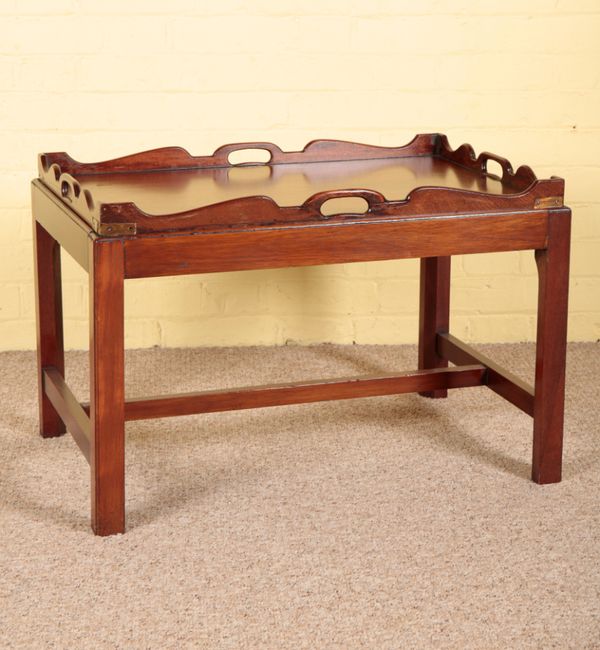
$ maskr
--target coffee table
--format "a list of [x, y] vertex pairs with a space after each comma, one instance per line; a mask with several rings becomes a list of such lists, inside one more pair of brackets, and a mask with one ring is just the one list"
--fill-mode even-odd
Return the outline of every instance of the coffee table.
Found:
[[[452, 149], [443, 134], [421, 134], [402, 147], [382, 147], [332, 140], [313, 140], [301, 151], [285, 152], [272, 143], [260, 142], [224, 145], [211, 155], [196, 157], [177, 147], [157, 149], [98, 163], [79, 163], [64, 152], [39, 155], [39, 177], [31, 182], [35, 250], [40, 429], [42, 437], [59, 436], [68, 430], [91, 466], [92, 529], [101, 536], [125, 531], [125, 421], [298, 403], [418, 392], [427, 398], [445, 398], [449, 389], [485, 385], [533, 418], [532, 479], [539, 484], [559, 482], [561, 475], [571, 210], [563, 205], [564, 181], [557, 177], [538, 179], [528, 165], [514, 171], [507, 159], [487, 152], [476, 155], [469, 144]], [[417, 370], [375, 376], [346, 377], [127, 399], [124, 384], [124, 280], [134, 278], [396, 259], [420, 258], [420, 304]], [[451, 255], [534, 250], [539, 279], [535, 385], [529, 385], [449, 333]], [[79, 403], [65, 381], [61, 286], [61, 246], [90, 274], [90, 403]], [[233, 163], [230, 158], [252, 151], [268, 160]]]

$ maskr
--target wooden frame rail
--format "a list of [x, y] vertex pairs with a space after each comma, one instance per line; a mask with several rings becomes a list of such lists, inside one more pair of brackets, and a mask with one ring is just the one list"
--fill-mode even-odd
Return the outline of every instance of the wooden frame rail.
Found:
[[[232, 389], [223, 389], [159, 396], [134, 398], [125, 400], [125, 421], [162, 418], [205, 413], [337, 400], [401, 394], [405, 393], [479, 386], [484, 384], [486, 369], [480, 363], [458, 367], [423, 370], [413, 370], [391, 375], [376, 376], [372, 375], [281, 383]], [[80, 406], [88, 413], [90, 404], [85, 403]]]
[[499, 395], [529, 415], [533, 417], [534, 413], [534, 388], [486, 356], [475, 350], [470, 346], [448, 333], [437, 333], [436, 346], [439, 356], [459, 366], [466, 364], [480, 364], [487, 369], [484, 384]]
[[59, 371], [53, 367], [45, 367], [43, 371], [43, 384], [45, 393], [64, 423], [87, 460], [90, 462], [91, 428], [89, 415], [75, 397]]
[[[478, 386], [487, 386], [533, 418], [534, 388], [467, 344], [448, 333], [438, 333], [435, 345], [440, 357], [457, 365], [453, 367], [413, 370], [390, 375], [370, 375], [310, 380], [175, 394], [132, 398], [125, 400], [124, 415], [126, 421], [172, 417], [196, 414], [316, 402], [401, 394], [415, 392], [419, 393]], [[89, 463], [91, 432], [89, 403], [79, 403], [57, 368], [47, 366], [43, 371], [44, 391]]]
[[134, 420], [264, 407], [303, 403], [400, 394], [442, 388], [458, 388], [482, 385], [486, 369], [479, 364], [458, 368], [409, 371], [389, 376], [361, 376], [246, 387], [232, 390], [217, 390], [175, 395], [133, 399], [125, 401], [125, 421]]

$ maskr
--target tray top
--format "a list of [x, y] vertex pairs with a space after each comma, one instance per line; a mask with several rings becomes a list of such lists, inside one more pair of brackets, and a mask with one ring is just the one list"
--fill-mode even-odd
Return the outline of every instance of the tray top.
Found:
[[142, 210], [151, 214], [165, 214], [184, 211], [233, 199], [259, 195], [271, 197], [279, 206], [297, 206], [316, 193], [334, 189], [355, 188], [366, 188], [378, 191], [391, 201], [403, 200], [415, 187], [434, 186], [455, 188], [495, 194], [515, 194], [515, 190], [498, 179], [474, 173], [445, 160], [425, 156], [390, 159], [281, 164], [208, 169], [81, 175], [77, 177], [82, 189], [88, 189], [96, 200], [105, 203], [133, 202]]
[[[291, 223], [372, 216], [403, 216], [493, 210], [524, 208], [523, 197], [535, 208], [535, 200], [546, 198], [545, 207], [562, 206], [562, 179], [538, 181], [529, 167], [520, 167], [515, 174], [506, 159], [485, 152], [476, 157], [469, 144], [452, 151], [445, 136], [437, 134], [418, 135], [406, 146], [393, 148], [324, 140], [311, 142], [300, 152], [285, 152], [270, 143], [252, 143], [220, 147], [212, 156], [194, 157], [179, 148], [159, 149], [100, 163], [79, 163], [64, 153], [40, 155], [40, 178], [61, 200], [69, 205], [101, 235], [119, 235], [176, 230], [190, 231], [220, 228], [269, 226], [281, 222]], [[320, 208], [327, 199], [359, 196], [367, 201], [366, 213], [324, 216]], [[231, 164], [228, 157], [234, 150], [263, 148], [271, 154], [268, 163]], [[490, 159], [498, 164], [502, 174], [498, 176], [486, 171]]]

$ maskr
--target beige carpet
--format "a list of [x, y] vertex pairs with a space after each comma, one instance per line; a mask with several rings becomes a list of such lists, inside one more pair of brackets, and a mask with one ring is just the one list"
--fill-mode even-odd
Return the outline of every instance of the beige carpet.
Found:
[[[47, 441], [38, 437], [33, 353], [0, 353], [0, 645], [9, 648], [391, 648], [600, 648], [600, 344], [570, 345], [564, 481], [544, 488], [530, 482], [531, 420], [484, 387], [454, 391], [448, 400], [429, 400], [412, 395], [295, 406], [132, 423], [127, 428], [127, 535], [100, 539], [89, 530], [89, 468], [69, 436]], [[414, 347], [310, 347], [129, 351], [127, 379], [130, 395], [228, 386], [416, 367]], [[530, 379], [534, 350], [530, 344], [481, 348]], [[87, 362], [84, 352], [68, 355], [68, 381], [86, 398]]]

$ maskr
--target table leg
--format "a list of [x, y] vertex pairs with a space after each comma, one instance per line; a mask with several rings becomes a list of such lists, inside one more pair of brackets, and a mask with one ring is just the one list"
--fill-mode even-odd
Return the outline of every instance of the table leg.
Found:
[[97, 535], [108, 535], [125, 532], [124, 467], [124, 259], [122, 241], [95, 240], [91, 242], [90, 261], [90, 386], [91, 452], [92, 528]]
[[[438, 333], [447, 333], [449, 329], [450, 270], [450, 257], [431, 257], [421, 259], [420, 266], [420, 303], [419, 324], [418, 369], [429, 369], [447, 367], [449, 363], [437, 354], [436, 339]], [[421, 392], [420, 395], [433, 398], [442, 398], [447, 397], [447, 389], [441, 389], [432, 391]]]
[[63, 330], [60, 244], [33, 218], [33, 229], [36, 299], [38, 396], [39, 408], [39, 430], [42, 437], [54, 437], [66, 433], [66, 427], [45, 393], [43, 385], [43, 367], [54, 366], [64, 378], [65, 371]]
[[535, 252], [539, 278], [534, 416], [532, 480], [541, 484], [560, 482], [561, 478], [563, 436], [566, 351], [569, 269], [570, 230], [571, 214], [569, 209], [550, 211], [548, 221], [548, 242], [546, 248]]

